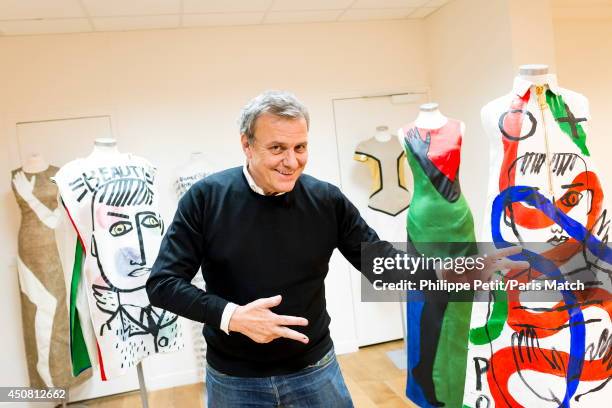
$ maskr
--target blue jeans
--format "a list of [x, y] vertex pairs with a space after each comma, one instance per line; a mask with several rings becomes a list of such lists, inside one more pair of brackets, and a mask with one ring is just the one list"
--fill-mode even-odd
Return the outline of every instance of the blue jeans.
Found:
[[208, 365], [206, 371], [206, 383], [208, 408], [270, 408], [274, 407], [293, 408], [353, 408], [353, 404], [336, 359], [333, 347], [321, 360], [297, 372], [286, 375], [267, 377], [250, 378], [229, 376], [219, 372]]

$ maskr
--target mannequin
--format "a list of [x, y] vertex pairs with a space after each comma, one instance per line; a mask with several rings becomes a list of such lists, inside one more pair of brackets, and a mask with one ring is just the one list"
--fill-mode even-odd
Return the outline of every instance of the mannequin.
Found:
[[[419, 112], [414, 122], [416, 127], [424, 129], [438, 129], [444, 126], [448, 122], [448, 118], [440, 112], [438, 103], [430, 102], [431, 103], [422, 104], [419, 108]], [[404, 136], [401, 129], [397, 133], [398, 139], [403, 146], [404, 140]], [[461, 121], [461, 134], [465, 134], [465, 124]]]
[[94, 140], [94, 147], [90, 155], [86, 158], [89, 160], [97, 160], [112, 157], [120, 154], [117, 145], [117, 141], [112, 138], [98, 138]]
[[[388, 132], [388, 126], [381, 125], [376, 127], [376, 132], [374, 136], [359, 143], [356, 147], [353, 159], [369, 166], [371, 177], [371, 192], [368, 204], [368, 208], [385, 216], [378, 217], [373, 214], [371, 218], [380, 218], [380, 223], [373, 222], [382, 230], [389, 221], [387, 217], [395, 217], [408, 208], [410, 197], [404, 175], [403, 160], [403, 149]], [[374, 220], [369, 218], [368, 223]], [[391, 241], [395, 239], [389, 237]]]
[[527, 81], [531, 82], [535, 85], [543, 85], [548, 84], [552, 80], [556, 81], [555, 75], [549, 74], [549, 66], [542, 64], [531, 64], [529, 65], [524, 65], [520, 66], [519, 71], [519, 77]]
[[[398, 130], [398, 136], [404, 147], [414, 180], [414, 192], [407, 219], [408, 243], [427, 256], [453, 257], [471, 255], [477, 253], [472, 215], [466, 200], [461, 193], [459, 182], [460, 150], [464, 126], [462, 122], [448, 118], [441, 113], [436, 103], [429, 103], [421, 106], [416, 121]], [[423, 297], [407, 301], [408, 367], [407, 397], [420, 406], [461, 406], [461, 397], [455, 390], [463, 389], [465, 372], [464, 358], [471, 304], [467, 302], [459, 303], [442, 298], [444, 293], [423, 293]], [[412, 297], [417, 294], [411, 292], [407, 296]]]
[[61, 264], [55, 242], [54, 230], [57, 225], [59, 213], [56, 200], [57, 189], [50, 179], [59, 169], [49, 164], [41, 154], [36, 153], [28, 157], [21, 167], [12, 171], [12, 188], [21, 213], [21, 219], [18, 237], [17, 268], [21, 293], [23, 332], [27, 358], [30, 386], [35, 388], [58, 387], [68, 387], [84, 380], [90, 373], [85, 374], [76, 379], [72, 377], [70, 370], [70, 348], [68, 340], [69, 324], [66, 290], [64, 283]]
[[[548, 66], [521, 66], [511, 92], [488, 103], [481, 111], [483, 126], [490, 139], [491, 151], [490, 175], [483, 240], [493, 240], [498, 246], [510, 242], [524, 242], [532, 260], [529, 275], [519, 271], [510, 271], [504, 276], [526, 282], [554, 275], [557, 281], [573, 281], [577, 279], [597, 290], [589, 296], [589, 302], [595, 302], [599, 306], [587, 306], [578, 292], [558, 291], [559, 302], [552, 308], [520, 300], [519, 293], [496, 294], [489, 303], [478, 303], [474, 305], [467, 361], [488, 361], [488, 372], [495, 371], [495, 379], [487, 375], [467, 382], [463, 404], [471, 406], [480, 398], [497, 405], [537, 406], [554, 401], [556, 405], [578, 407], [607, 405], [612, 393], [612, 388], [600, 386], [609, 378], [609, 372], [601, 364], [601, 356], [592, 354], [588, 351], [597, 345], [603, 333], [608, 333], [612, 324], [607, 312], [612, 308], [608, 291], [600, 282], [609, 282], [609, 274], [612, 270], [607, 223], [609, 215], [600, 181], [601, 174], [594, 167], [587, 144], [589, 112], [587, 99], [583, 95], [558, 87], [555, 75], [548, 73]], [[514, 361], [508, 351], [518, 354], [527, 352], [528, 348], [516, 342], [519, 337], [523, 344], [537, 344], [537, 361], [527, 368], [522, 360]], [[594, 252], [583, 238], [585, 234], [603, 251]], [[564, 370], [558, 370], [544, 362], [552, 356]], [[531, 370], [537, 381], [531, 381], [520, 373], [524, 370]], [[508, 381], [513, 374], [517, 382]], [[598, 321], [595, 316], [605, 316]], [[528, 243], [540, 243], [535, 247]]]
[[[34, 188], [36, 184], [36, 176], [50, 179], [57, 171], [57, 167], [50, 168], [50, 165], [42, 155], [35, 153], [28, 157], [21, 168], [13, 171], [13, 186], [15, 190], [28, 204], [32, 211], [34, 211], [38, 217], [48, 228], [52, 229], [56, 228], [59, 210], [56, 208], [52, 210], [38, 199], [33, 193]], [[26, 173], [31, 175], [29, 180]]]
[[388, 126], [384, 125], [381, 125], [376, 127], [376, 132], [374, 136], [374, 138], [378, 141], [382, 143], [387, 142], [392, 138], [391, 134], [387, 131], [389, 130]]
[[207, 176], [213, 172], [212, 169], [213, 167], [202, 152], [197, 151], [191, 153], [189, 161], [185, 164], [177, 169], [176, 174], [175, 190], [179, 197], [189, 189], [194, 184], [201, 179]]
[[439, 105], [434, 102], [421, 105], [419, 109], [419, 113], [415, 121], [415, 125], [420, 128], [433, 129], [441, 128], [443, 126], [448, 122], [448, 118], [443, 115], [439, 110]]
[[39, 153], [34, 153], [27, 158], [24, 162], [22, 166], [23, 171], [27, 173], [39, 173], [44, 171], [48, 169], [49, 164], [43, 156]]
[[[86, 292], [99, 360], [98, 368], [101, 380], [106, 380], [122, 375], [150, 354], [177, 350], [183, 346], [182, 332], [179, 328], [176, 315], [151, 306], [146, 293], [145, 284], [158, 250], [164, 231], [164, 223], [158, 209], [158, 194], [155, 182], [156, 169], [146, 159], [130, 154], [119, 153], [115, 139], [96, 139], [92, 153], [84, 159], [77, 159], [63, 166], [55, 177], [64, 207], [73, 224], [82, 246], [84, 259], [79, 290]], [[73, 282], [80, 277], [73, 276]]]

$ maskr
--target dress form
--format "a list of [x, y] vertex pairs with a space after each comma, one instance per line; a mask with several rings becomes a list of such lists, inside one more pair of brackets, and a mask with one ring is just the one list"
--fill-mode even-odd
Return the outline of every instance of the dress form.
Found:
[[[558, 87], [555, 75], [549, 73], [548, 66], [520, 66], [511, 91], [484, 106], [481, 114], [483, 126], [491, 145], [490, 156], [489, 184], [482, 242], [493, 240], [498, 246], [508, 242], [526, 242], [526, 250], [533, 252], [528, 281], [545, 278], [543, 272], [551, 275], [544, 262], [554, 261], [554, 274], [561, 280], [580, 280], [587, 284], [610, 279], [600, 271], [609, 271], [610, 260], [592, 258], [587, 260], [589, 252], [580, 248], [581, 234], [588, 231], [589, 239], [608, 242], [607, 232], [601, 220], [606, 218], [606, 205], [599, 179], [604, 175], [597, 172], [586, 145], [591, 136], [588, 131], [589, 117], [588, 101], [582, 94]], [[495, 372], [496, 378], [471, 379], [466, 383], [464, 405], [471, 406], [484, 399], [497, 406], [540, 406], [545, 399], [561, 406], [583, 407], [606, 405], [611, 395], [609, 387], [595, 388], [594, 383], [608, 379], [606, 368], [591, 369], [585, 379], [586, 364], [598, 364], [600, 356], [592, 357], [589, 350], [603, 332], [609, 333], [610, 318], [592, 322], [593, 309], [579, 304], [585, 301], [562, 298], [552, 309], [533, 310], [541, 304], [523, 299], [520, 291], [501, 299], [474, 304], [469, 350], [467, 361], [488, 361], [488, 373]], [[561, 356], [562, 373], [552, 370], [546, 362], [536, 362], [527, 368], [522, 359], [508, 365], [512, 358], [505, 353], [511, 347], [516, 356], [528, 349], [515, 344], [514, 339], [525, 334], [539, 343], [538, 352], [540, 356]], [[509, 377], [529, 369], [538, 381], [510, 384]], [[603, 309], [611, 307], [606, 300], [593, 295], [588, 302], [600, 302]], [[564, 387], [556, 388], [551, 386], [559, 377], [564, 378]], [[489, 318], [501, 310], [506, 310], [501, 319]], [[522, 271], [511, 271], [505, 276], [514, 276]], [[477, 385], [482, 392], [470, 393]], [[580, 399], [588, 392], [590, 400]], [[589, 267], [595, 262], [599, 265], [598, 269]], [[567, 306], [577, 313], [565, 312]]]
[[27, 158], [24, 162], [22, 166], [22, 170], [27, 173], [37, 173], [42, 172], [48, 169], [49, 164], [45, 158], [39, 153], [34, 153]]
[[415, 125], [420, 128], [432, 129], [436, 129], [442, 127], [448, 122], [448, 118], [446, 117], [440, 112], [438, 103], [433, 102], [431, 103], [427, 103], [420, 106], [419, 113], [415, 121]]
[[356, 146], [353, 159], [366, 165], [370, 168], [371, 182], [370, 195], [368, 201], [368, 209], [376, 212], [367, 217], [369, 223], [374, 226], [378, 233], [385, 235], [385, 239], [393, 241], [403, 237], [402, 226], [391, 219], [407, 209], [410, 201], [410, 196], [404, 170], [403, 148], [389, 132], [387, 125], [378, 125], [376, 129], [376, 133]]
[[[438, 103], [430, 102], [431, 103], [422, 104], [419, 109], [419, 113], [414, 122], [416, 127], [424, 129], [438, 129], [444, 126], [448, 122], [448, 118], [440, 112]], [[400, 144], [404, 144], [404, 136], [401, 128], [397, 134]], [[465, 125], [462, 121], [461, 126], [461, 134], [465, 134]]]
[[58, 170], [56, 166], [50, 165], [41, 154], [35, 153], [24, 161], [22, 167], [12, 171], [12, 185], [14, 194], [21, 213], [21, 220], [18, 235], [18, 245], [17, 266], [22, 302], [22, 323], [28, 367], [30, 386], [35, 388], [54, 387], [67, 387], [80, 382], [90, 376], [90, 372], [75, 378], [70, 373], [69, 318], [66, 307], [67, 303], [66, 288], [63, 277], [61, 262], [56, 244], [54, 230], [57, 228], [60, 212], [56, 198], [58, 190], [51, 180]]
[[107, 157], [111, 157], [120, 154], [117, 145], [116, 139], [110, 138], [97, 138], [94, 142], [94, 146], [93, 150], [87, 158], [88, 159], [103, 159]]
[[[441, 113], [436, 102], [422, 105], [415, 121], [399, 130], [398, 136], [405, 149], [414, 180], [414, 192], [407, 219], [407, 241], [420, 253], [430, 256], [462, 256], [475, 254], [476, 249], [472, 214], [459, 186], [460, 149], [464, 126], [462, 122], [448, 118]], [[407, 303], [408, 363], [407, 397], [420, 406], [461, 406], [461, 401], [454, 390], [463, 388], [465, 372], [461, 356], [465, 351], [471, 306], [470, 302], [452, 302], [452, 298], [445, 298], [439, 293], [422, 292], [422, 297], [412, 299]], [[409, 292], [409, 298], [416, 295]]]
[[210, 172], [211, 167], [210, 161], [206, 157], [204, 153], [200, 151], [195, 151], [190, 154], [189, 161], [178, 169], [178, 175], [186, 174], [190, 174], [198, 172]]
[[189, 161], [175, 170], [175, 183], [174, 181], [175, 192], [179, 198], [194, 184], [201, 179], [209, 175], [213, 172], [213, 167], [202, 151], [195, 151], [190, 154]]
[[[159, 196], [155, 180], [157, 170], [147, 159], [136, 155], [119, 153], [115, 139], [102, 138], [95, 140], [92, 152], [84, 158], [76, 159], [63, 166], [55, 177], [64, 208], [79, 239], [75, 252], [79, 252], [81, 268], [66, 271], [78, 287], [75, 291], [76, 302], [71, 302], [71, 313], [75, 308], [84, 326], [93, 328], [94, 337], [90, 338], [86, 333], [79, 334], [75, 324], [74, 336], [83, 336], [89, 359], [97, 358], [96, 370], [103, 381], [123, 376], [133, 366], [142, 374], [141, 361], [149, 355], [177, 350], [184, 344], [177, 316], [152, 306], [146, 292], [146, 282], [165, 230], [163, 220], [159, 212]], [[81, 293], [90, 311], [82, 314], [79, 301]], [[88, 343], [93, 339], [94, 353]]]
[[387, 142], [392, 138], [391, 134], [389, 134], [388, 130], [388, 126], [382, 125], [376, 127], [376, 132], [374, 136], [375, 139], [380, 142]]
[[541, 85], [548, 84], [550, 79], [555, 76], [553, 74], [549, 74], [549, 69], [547, 65], [531, 64], [529, 65], [523, 65], [519, 67], [519, 77], [536, 85]]

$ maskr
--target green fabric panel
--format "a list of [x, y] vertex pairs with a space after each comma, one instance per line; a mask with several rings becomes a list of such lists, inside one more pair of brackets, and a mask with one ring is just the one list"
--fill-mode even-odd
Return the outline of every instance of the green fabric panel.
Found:
[[[407, 230], [412, 240], [416, 242], [438, 242], [442, 241], [449, 242], [475, 242], [473, 218], [463, 194], [456, 201], [452, 203], [443, 198], [430, 181], [408, 148], [406, 148], [406, 154], [413, 174], [414, 184], [413, 197], [420, 197], [415, 202], [414, 198], [411, 203], [407, 218]], [[434, 254], [438, 256], [444, 255]]]
[[[556, 96], [552, 91], [548, 90], [546, 92], [546, 97], [547, 103], [550, 108], [553, 115], [562, 131], [567, 135], [568, 135], [574, 144], [579, 147], [580, 151], [586, 156], [591, 156], [586, 145], [586, 134], [580, 123], [576, 122], [573, 125], [567, 121], [559, 120], [562, 119], [566, 119], [570, 121], [573, 119], [569, 117], [563, 98], [560, 94]], [[575, 130], [572, 129], [575, 125]]]
[[75, 258], [73, 268], [71, 281], [70, 304], [70, 336], [72, 367], [73, 376], [76, 376], [84, 370], [91, 367], [91, 363], [86, 346], [78, 314], [76, 310], [76, 300], [81, 276], [83, 261], [83, 248], [77, 239], [75, 251]]
[[[406, 155], [413, 174], [414, 190], [413, 197], [420, 197], [416, 202], [413, 198], [407, 217], [407, 228], [410, 238], [417, 250], [427, 256], [453, 257], [477, 254], [477, 249], [473, 218], [466, 200], [462, 193], [457, 201], [451, 203], [441, 196], [422, 169], [410, 150], [405, 146]], [[444, 316], [432, 374], [438, 400], [444, 402], [447, 407], [462, 407], [467, 363], [468, 342], [472, 307], [472, 302], [449, 302]], [[451, 243], [466, 242], [465, 246], [451, 245]], [[419, 243], [437, 243], [434, 245], [419, 245]]]
[[496, 339], [500, 336], [508, 315], [508, 310], [507, 295], [505, 291], [495, 291], [494, 296], [495, 298], [490, 316], [484, 326], [471, 329], [469, 335], [470, 341], [472, 344], [479, 345], [487, 344]]
[[472, 306], [472, 302], [449, 302], [444, 317], [442, 329], [433, 368], [433, 378], [439, 400], [445, 402], [447, 407], [457, 407], [462, 405], [464, 393], [465, 379], [467, 368], [468, 338], [469, 334]]

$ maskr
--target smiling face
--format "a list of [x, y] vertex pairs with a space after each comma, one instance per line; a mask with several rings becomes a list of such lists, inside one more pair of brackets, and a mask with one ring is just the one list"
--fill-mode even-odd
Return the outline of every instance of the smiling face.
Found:
[[250, 144], [246, 135], [241, 135], [241, 141], [248, 163], [248, 169], [256, 184], [262, 188], [266, 194], [271, 194], [291, 191], [306, 165], [308, 157], [307, 145], [308, 141], [308, 129], [306, 120], [302, 118], [290, 119], [277, 116], [267, 113], [263, 113], [256, 119], [254, 137]]

